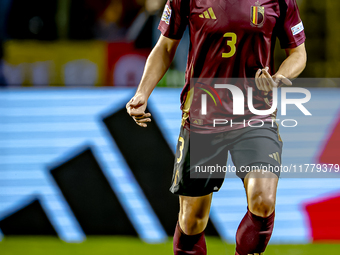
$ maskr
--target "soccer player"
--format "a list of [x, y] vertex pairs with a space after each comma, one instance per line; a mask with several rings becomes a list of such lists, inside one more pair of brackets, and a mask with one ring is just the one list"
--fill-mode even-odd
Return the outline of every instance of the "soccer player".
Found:
[[[245, 81], [235, 84], [245, 94], [250, 86], [253, 90], [253, 101], [256, 109], [264, 110], [270, 108], [273, 90], [283, 84], [292, 85], [290, 79], [296, 78], [304, 69], [306, 64], [305, 38], [304, 29], [295, 0], [168, 0], [159, 27], [162, 34], [147, 60], [143, 76], [135, 95], [126, 105], [128, 112], [139, 126], [146, 127], [151, 120], [151, 114], [145, 112], [148, 98], [169, 67], [184, 31], [188, 26], [190, 33], [190, 46], [187, 65], [185, 85], [181, 94], [182, 112], [182, 125], [178, 142], [172, 184], [170, 191], [179, 195], [180, 211], [173, 241], [174, 254], [207, 254], [204, 231], [208, 222], [212, 193], [219, 190], [223, 182], [223, 178], [193, 178], [195, 165], [226, 165], [228, 150], [237, 169], [237, 176], [242, 179], [247, 197], [248, 209], [238, 228], [236, 236], [236, 255], [260, 254], [264, 252], [272, 233], [274, 223], [276, 194], [279, 172], [267, 172], [262, 169], [258, 171], [241, 172], [242, 166], [259, 167], [266, 165], [276, 167], [281, 165], [282, 142], [278, 133], [277, 126], [270, 122], [271, 115], [255, 116], [246, 105], [243, 116], [247, 120], [262, 118], [265, 123], [262, 127], [255, 128], [248, 125], [227, 125], [214, 127], [211, 120], [223, 116], [239, 121], [240, 115], [233, 115], [233, 95], [226, 90], [217, 89], [213, 83], [197, 82], [190, 78], [208, 79], [223, 78], [241, 78]], [[285, 49], [287, 57], [276, 72], [274, 70], [273, 55], [276, 38], [280, 39], [281, 47]], [[212, 98], [216, 95], [216, 102], [208, 102], [208, 114], [204, 114], [201, 105], [202, 94], [210, 92]]]

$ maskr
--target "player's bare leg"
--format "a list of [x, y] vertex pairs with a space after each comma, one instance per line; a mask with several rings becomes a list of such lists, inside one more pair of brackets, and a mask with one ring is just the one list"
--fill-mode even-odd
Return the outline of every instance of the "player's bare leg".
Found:
[[179, 197], [180, 205], [179, 219], [174, 236], [173, 247], [175, 255], [191, 254], [200, 255], [206, 255], [206, 246], [204, 234], [203, 232], [207, 225], [209, 219], [209, 215], [212, 197], [212, 194], [208, 194], [210, 195], [199, 197], [193, 197], [181, 196]]
[[272, 214], [275, 210], [276, 194], [278, 182], [278, 178], [275, 174], [268, 172], [264, 173], [249, 173], [244, 180], [244, 184], [247, 196], [247, 200], [249, 209], [252, 213], [258, 216], [266, 218]]
[[183, 232], [187, 235], [195, 235], [203, 232], [206, 227], [208, 222], [211, 203], [212, 198], [212, 194], [208, 194], [210, 195], [199, 197], [195, 197], [179, 196], [180, 205], [179, 220], [179, 224]]
[[241, 222], [237, 231], [236, 238], [236, 255], [260, 254], [264, 252], [272, 233], [274, 224], [275, 210], [276, 194], [278, 181], [278, 177], [274, 174], [269, 172], [263, 173], [250, 172], [244, 180], [244, 185], [247, 195], [248, 211]]

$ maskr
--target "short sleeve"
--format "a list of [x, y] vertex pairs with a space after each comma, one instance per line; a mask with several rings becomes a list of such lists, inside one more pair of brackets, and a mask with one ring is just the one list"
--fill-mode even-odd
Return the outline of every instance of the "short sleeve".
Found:
[[280, 7], [280, 16], [278, 26], [278, 33], [277, 35], [280, 41], [281, 47], [285, 49], [288, 48], [295, 48], [305, 42], [306, 36], [305, 36], [303, 23], [300, 17], [300, 15], [296, 0], [284, 0], [278, 2], [281, 2]]
[[164, 36], [173, 39], [181, 39], [188, 23], [189, 0], [168, 0], [165, 6], [158, 28]]

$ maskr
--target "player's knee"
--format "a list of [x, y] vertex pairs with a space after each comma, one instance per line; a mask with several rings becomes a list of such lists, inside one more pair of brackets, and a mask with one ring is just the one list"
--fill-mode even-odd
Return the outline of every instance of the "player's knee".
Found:
[[249, 210], [256, 215], [263, 217], [267, 217], [271, 215], [274, 212], [275, 208], [275, 196], [271, 194], [265, 194], [261, 192], [258, 193], [253, 195], [250, 200], [249, 206]]
[[185, 214], [181, 214], [179, 215], [180, 219], [180, 226], [183, 232], [187, 235], [195, 235], [200, 233], [203, 232], [207, 224], [209, 217], [204, 215], [193, 215]]

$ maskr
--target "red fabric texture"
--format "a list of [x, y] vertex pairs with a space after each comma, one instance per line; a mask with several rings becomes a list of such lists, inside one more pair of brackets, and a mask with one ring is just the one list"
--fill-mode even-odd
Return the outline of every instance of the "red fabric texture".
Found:
[[196, 235], [186, 235], [181, 229], [179, 225], [179, 223], [177, 223], [173, 241], [173, 247], [174, 255], [206, 255], [207, 253], [206, 244], [205, 239], [204, 232], [201, 233]]
[[235, 255], [245, 255], [257, 253], [259, 254], [265, 251], [266, 248], [272, 234], [273, 229], [274, 225], [275, 211], [269, 217], [265, 218], [260, 217], [255, 215], [248, 210], [248, 211], [242, 220], [238, 228], [236, 235], [236, 250]]

